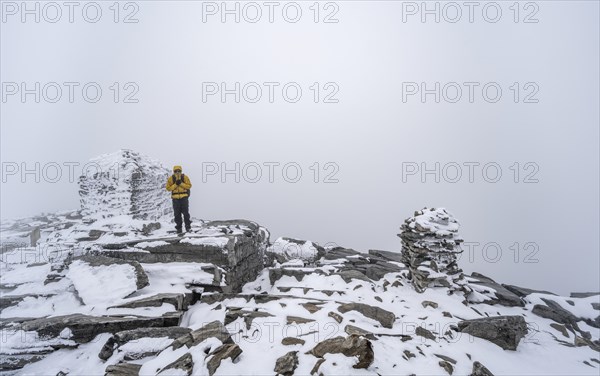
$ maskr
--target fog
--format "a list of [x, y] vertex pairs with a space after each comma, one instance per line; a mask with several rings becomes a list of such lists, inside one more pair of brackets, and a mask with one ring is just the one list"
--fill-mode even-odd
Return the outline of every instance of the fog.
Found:
[[422, 9], [423, 2], [365, 1], [248, 3], [244, 2], [156, 1], [79, 3], [71, 9], [61, 3], [27, 2], [31, 13], [22, 10], [22, 2], [2, 2], [1, 34], [1, 217], [5, 219], [79, 207], [78, 188], [67, 167], [77, 176], [90, 158], [126, 147], [161, 161], [168, 168], [180, 163], [194, 186], [189, 208], [193, 217], [208, 219], [248, 218], [270, 229], [272, 239], [287, 236], [362, 250], [377, 249], [400, 251], [399, 225], [422, 207], [445, 207], [459, 219], [467, 249], [458, 264], [467, 272], [478, 271], [499, 281], [566, 294], [571, 291], [598, 291], [600, 283], [599, 204], [599, 2], [556, 1], [479, 3], [471, 9], [461, 3], [427, 2], [431, 15]]

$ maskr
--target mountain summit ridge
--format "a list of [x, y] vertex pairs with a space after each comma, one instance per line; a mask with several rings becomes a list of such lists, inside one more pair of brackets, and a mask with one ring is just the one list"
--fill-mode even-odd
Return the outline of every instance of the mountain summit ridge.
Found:
[[[369, 250], [367, 254], [341, 246], [323, 246], [309, 240], [282, 237], [272, 240], [266, 227], [246, 219], [214, 220], [193, 219], [191, 231], [182, 236], [175, 235], [167, 206], [169, 198], [162, 185], [168, 173], [159, 163], [132, 151], [119, 151], [94, 160], [105, 168], [116, 160], [122, 176], [96, 174], [82, 179], [82, 209], [5, 222], [1, 224], [0, 293], [0, 328], [4, 336], [0, 353], [0, 370], [7, 374], [97, 375], [342, 374], [492, 375], [513, 374], [597, 374], [600, 367], [600, 294], [575, 292], [571, 297], [500, 283], [479, 273], [464, 274], [458, 265], [461, 241], [458, 221], [444, 208], [423, 208], [404, 221], [400, 228], [402, 251]], [[157, 211], [133, 203], [148, 200], [161, 193]]]

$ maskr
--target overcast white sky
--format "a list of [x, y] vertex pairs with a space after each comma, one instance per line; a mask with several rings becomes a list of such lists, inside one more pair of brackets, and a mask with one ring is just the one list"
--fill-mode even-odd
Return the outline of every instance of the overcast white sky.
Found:
[[[469, 23], [469, 7], [439, 2], [440, 23], [430, 13], [422, 23], [421, 2], [377, 1], [320, 2], [316, 15], [314, 2], [276, 2], [272, 9], [264, 3], [239, 2], [240, 23], [230, 13], [222, 23], [221, 2], [179, 1], [120, 2], [118, 15], [112, 2], [78, 3], [73, 9], [73, 22], [69, 22], [69, 8], [61, 3], [27, 2], [31, 10], [39, 3], [39, 22], [21, 9], [21, 2], [2, 2], [1, 34], [1, 155], [2, 162], [1, 217], [9, 218], [78, 207], [77, 184], [68, 181], [67, 166], [56, 183], [49, 182], [50, 170], [36, 182], [33, 175], [22, 175], [22, 168], [76, 162], [81, 165], [94, 156], [127, 147], [160, 160], [168, 167], [181, 163], [194, 185], [190, 208], [193, 216], [208, 219], [247, 218], [270, 228], [273, 237], [288, 236], [354, 248], [400, 250], [399, 225], [416, 210], [426, 206], [445, 207], [461, 221], [464, 241], [481, 244], [459, 262], [467, 272], [478, 271], [503, 282], [561, 292], [599, 290], [599, 10], [598, 1], [556, 1], [476, 3]], [[212, 162], [234, 169], [235, 163], [263, 165], [261, 180], [251, 183], [253, 172], [236, 183], [233, 176], [208, 176], [203, 184], [203, 164]], [[256, 87], [250, 85], [238, 104], [230, 93], [222, 104], [220, 93], [203, 97], [203, 83], [225, 83], [229, 89], [256, 81], [262, 89], [262, 98], [253, 104]], [[281, 173], [285, 163], [297, 163], [303, 174], [297, 183], [286, 182]], [[440, 104], [433, 96], [408, 95], [413, 82], [432, 90], [440, 82]], [[80, 90], [88, 83], [96, 83], [103, 92], [97, 103], [88, 103]], [[434, 174], [402, 176], [408, 165], [432, 169], [440, 162], [439, 184]], [[297, 103], [288, 103], [281, 90], [286, 83], [296, 83], [303, 92]], [[21, 89], [32, 89], [40, 82], [40, 104], [33, 93], [21, 97]], [[268, 162], [276, 162], [274, 182], [268, 182]], [[62, 97], [52, 104], [56, 88], [52, 81], [62, 88]], [[73, 104], [65, 82], [75, 82]], [[497, 103], [490, 103], [498, 86], [503, 92]], [[5, 174], [16, 162], [20, 169], [16, 175]], [[496, 183], [486, 181], [494, 178], [497, 166], [503, 172]], [[287, 100], [295, 97], [294, 85], [288, 85]], [[136, 103], [124, 103], [126, 96], [135, 92]], [[469, 181], [469, 162], [475, 163], [473, 181]], [[333, 172], [337, 183], [325, 183], [327, 175]], [[463, 96], [452, 104], [458, 84]], [[453, 183], [458, 163], [463, 175]], [[269, 85], [273, 81], [273, 104], [269, 100]], [[469, 84], [474, 89], [473, 104], [469, 100]], [[263, 16], [252, 24], [257, 8]], [[96, 8], [103, 12], [93, 23]], [[315, 184], [315, 161], [320, 172]], [[481, 167], [489, 164], [485, 179]], [[481, 94], [487, 83], [487, 97]]]

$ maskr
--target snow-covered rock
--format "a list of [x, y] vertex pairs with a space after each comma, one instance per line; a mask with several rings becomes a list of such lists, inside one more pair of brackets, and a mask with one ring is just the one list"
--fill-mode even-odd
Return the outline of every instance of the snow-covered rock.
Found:
[[284, 262], [292, 260], [303, 260], [307, 262], [313, 262], [325, 254], [324, 248], [317, 244], [307, 240], [301, 240], [285, 237], [280, 237], [267, 248], [267, 252], [274, 254], [276, 259], [281, 262]]
[[521, 339], [527, 334], [528, 330], [525, 320], [522, 316], [496, 316], [498, 317], [482, 318], [462, 321], [458, 323], [459, 332], [472, 334], [474, 336], [486, 339], [496, 344], [505, 350], [516, 350]]
[[103, 216], [130, 215], [134, 218], [147, 219], [159, 219], [172, 212], [171, 200], [165, 189], [166, 180], [170, 173], [170, 170], [162, 166], [159, 162], [139, 153], [130, 150], [122, 149], [116, 152], [101, 155], [89, 161], [83, 175], [79, 178], [80, 198], [82, 208], [85, 215], [97, 214]]
[[459, 289], [468, 292], [462, 271], [457, 264], [457, 255], [463, 252], [459, 244], [464, 241], [458, 236], [459, 222], [443, 208], [425, 208], [415, 212], [413, 217], [407, 218], [401, 227], [401, 233], [397, 235], [402, 239], [402, 251], [403, 261], [409, 268], [413, 285], [418, 292], [422, 292], [429, 287], [440, 286], [448, 287], [451, 291]]
[[137, 262], [133, 261], [128, 262], [118, 259], [101, 256], [85, 255], [76, 259], [70, 263], [66, 275], [72, 282], [73, 286], [84, 303], [90, 305], [102, 303], [109, 304], [125, 297], [140, 289], [145, 287], [149, 284], [147, 276], [142, 267]]

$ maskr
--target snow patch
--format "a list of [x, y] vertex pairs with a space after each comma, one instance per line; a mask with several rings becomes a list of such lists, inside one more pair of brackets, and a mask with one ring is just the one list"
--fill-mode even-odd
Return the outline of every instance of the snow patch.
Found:
[[180, 243], [185, 243], [193, 245], [205, 245], [216, 246], [220, 248], [226, 247], [229, 242], [229, 238], [225, 237], [195, 237], [193, 238], [185, 238], [180, 241]]
[[66, 275], [72, 282], [79, 295], [85, 304], [91, 305], [96, 304], [109, 304], [128, 295], [137, 290], [135, 270], [134, 267], [128, 264], [117, 264], [93, 267], [86, 263], [80, 260], [75, 260], [70, 266]]
[[167, 245], [169, 245], [169, 243], [165, 241], [150, 241], [148, 242], [141, 242], [136, 244], [136, 247], [143, 248], [150, 248], [162, 246]]

